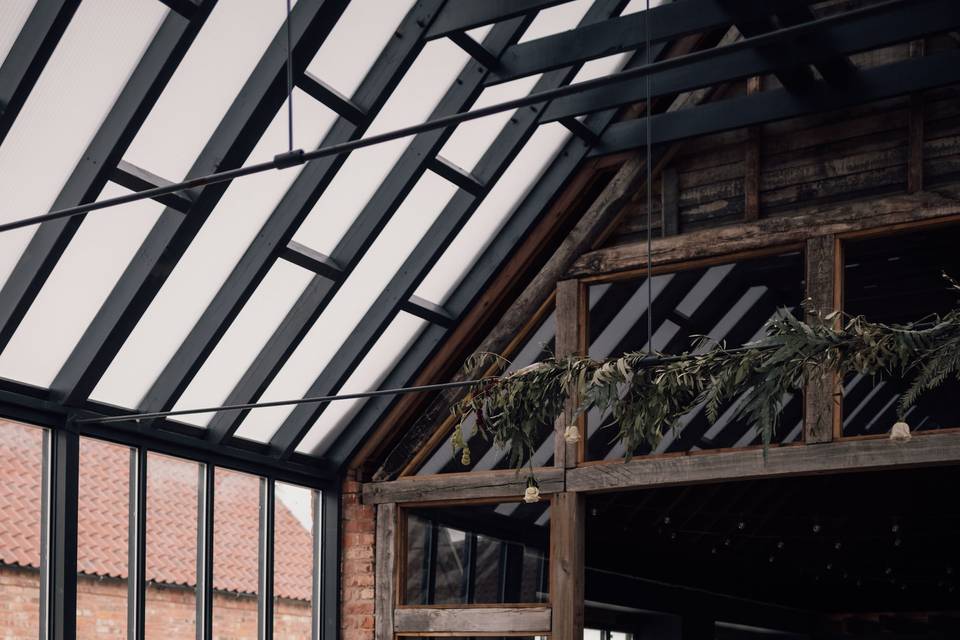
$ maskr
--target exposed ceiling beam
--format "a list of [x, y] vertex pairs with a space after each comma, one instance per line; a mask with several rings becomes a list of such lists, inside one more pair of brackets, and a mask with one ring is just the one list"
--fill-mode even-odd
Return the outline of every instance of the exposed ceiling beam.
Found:
[[[141, 191], [171, 184], [171, 182], [135, 165], [120, 159], [110, 176], [111, 181], [132, 191]], [[193, 201], [193, 195], [188, 191], [181, 191], [172, 194], [156, 197], [157, 201], [169, 207], [184, 213], [188, 213]]]
[[0, 67], [0, 143], [4, 140], [49, 59], [79, 6], [81, 0], [38, 0]]
[[[204, 187], [198, 194], [189, 215], [165, 209], [52, 383], [51, 390], [64, 404], [76, 404], [87, 398], [167, 278], [227, 189], [228, 183]], [[188, 178], [205, 175], [220, 169], [242, 165], [286, 98], [287, 25], [283, 23], [238, 95], [188, 173]], [[347, 5], [347, 0], [300, 0], [292, 11], [291, 22], [294, 75], [299, 76], [322, 44]]]
[[426, 33], [426, 39], [432, 39], [471, 29], [480, 26], [527, 14], [566, 2], [571, 0], [484, 0], [480, 2], [473, 0], [449, 0]]
[[[205, 0], [190, 22], [175, 14], [166, 17], [76, 166], [54, 202], [51, 209], [63, 208], [95, 200], [113, 174], [119, 162], [215, 5], [217, 0]], [[38, 227], [0, 292], [0, 349], [6, 346], [82, 221], [83, 215], [73, 218], [45, 223]]]

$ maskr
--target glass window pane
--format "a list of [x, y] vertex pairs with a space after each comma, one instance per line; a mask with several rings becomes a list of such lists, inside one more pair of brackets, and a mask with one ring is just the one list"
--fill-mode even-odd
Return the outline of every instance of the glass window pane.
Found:
[[[44, 387], [49, 386], [130, 261], [163, 209], [162, 205], [150, 199], [99, 211], [86, 217], [55, 267], [6, 348], [0, 356], [0, 376]], [[113, 184], [107, 184], [99, 198], [106, 198], [129, 194], [128, 190]]]
[[[285, 8], [282, 3], [227, 0], [218, 2], [144, 123], [124, 157], [128, 161], [172, 181], [177, 181], [184, 177], [248, 78], [286, 17]], [[297, 105], [305, 105], [306, 98], [295, 98]], [[156, 0], [146, 4], [157, 4]]]
[[569, 136], [569, 132], [556, 122], [540, 126], [490, 191], [418, 288], [415, 295], [438, 304], [443, 304], [482, 253], [540, 178]]
[[[454, 456], [448, 436], [438, 444], [432, 454], [418, 471], [418, 475], [461, 472], [471, 470], [485, 470], [504, 468], [507, 462], [507, 451], [494, 446], [491, 441], [478, 436], [470, 440], [471, 456], [471, 464], [468, 468], [461, 464], [460, 455]], [[514, 371], [549, 357], [554, 352], [554, 341], [556, 333], [556, 315], [551, 311], [540, 323], [515, 355], [504, 354], [511, 358], [511, 364], [507, 371]], [[553, 450], [553, 427], [544, 425], [541, 443], [534, 455], [534, 466], [547, 465], [552, 458]], [[469, 418], [464, 427], [465, 434], [471, 432], [475, 423]]]
[[549, 502], [543, 501], [535, 504], [507, 503], [496, 505], [475, 505], [411, 510], [405, 513], [406, 528], [405, 532], [403, 602], [407, 604], [435, 604], [440, 605], [548, 602], [547, 556], [549, 536]]
[[[690, 349], [697, 336], [708, 336], [712, 345], [723, 343], [732, 348], [762, 337], [765, 323], [779, 313], [799, 314], [803, 295], [803, 263], [801, 254], [794, 253], [655, 275], [650, 290], [645, 279], [591, 285], [589, 289], [590, 321], [588, 354], [595, 359], [613, 357], [626, 352], [648, 350], [648, 298], [653, 304], [653, 350], [669, 354], [678, 354]], [[665, 431], [659, 445], [651, 450], [646, 444], [637, 453], [643, 454], [745, 446], [760, 443], [760, 435], [742, 420], [735, 418], [737, 403], [731, 403], [722, 410], [716, 423], [710, 424], [702, 405], [682, 417], [677, 428]], [[613, 444], [617, 426], [596, 411], [588, 413], [587, 459], [614, 459], [625, 455], [621, 445]], [[788, 442], [799, 438], [802, 418], [802, 402], [799, 396], [786, 397], [780, 428], [774, 436], [775, 442]]]
[[[846, 241], [843, 246], [844, 266], [844, 311], [852, 315], [862, 315], [871, 321], [891, 324], [915, 322], [955, 309], [959, 299], [942, 275], [960, 278], [960, 257], [955, 249], [960, 243], [960, 225], [944, 227], [871, 239]], [[898, 419], [898, 401], [916, 373], [909, 372], [905, 375], [885, 375], [876, 377], [853, 375], [844, 381], [843, 410], [843, 436], [887, 434]], [[939, 388], [921, 395], [915, 406], [908, 410], [905, 418], [912, 430], [924, 431], [959, 427], [955, 399], [960, 392], [960, 383], [949, 377]]]
[[[0, 419], [0, 611], [4, 610], [4, 632], [15, 638], [37, 638], [39, 633], [39, 620], [42, 477], [44, 446], [44, 430]], [[8, 609], [3, 605], [13, 602], [24, 603], [19, 607]]]
[[[406, 313], [401, 312], [384, 332], [348, 379], [340, 391], [343, 394], [375, 390], [427, 325], [426, 321]], [[346, 428], [350, 421], [366, 403], [368, 399], [333, 401], [325, 410], [311, 428], [297, 449], [299, 452], [320, 454], [327, 445]]]
[[213, 576], [214, 595], [213, 610], [213, 634], [217, 637], [257, 637], [257, 606], [259, 554], [260, 477], [220, 468], [215, 468]]
[[[325, 254], [330, 255], [353, 221], [369, 200], [412, 139], [404, 138], [390, 142], [379, 144], [352, 152], [294, 236], [295, 240]], [[375, 119], [368, 130], [366, 137], [425, 121], [468, 60], [467, 55], [446, 38], [427, 43]]]
[[[5, 222], [37, 215], [48, 210], [81, 157], [92, 137], [113, 103], [167, 11], [164, 5], [153, 0], [89, 0], [80, 5], [0, 148], [0, 193], [4, 193], [4, 205], [0, 214], [0, 221]], [[32, 227], [0, 234], [0, 282], [5, 281], [36, 228]], [[64, 105], [69, 105], [69, 117], [64, 117]]]
[[356, 89], [396, 30], [404, 16], [413, 5], [414, 0], [393, 0], [386, 2], [379, 0], [352, 0], [306, 70], [324, 81], [346, 96], [352, 96]]
[[519, 41], [524, 42], [552, 35], [575, 28], [586, 13], [592, 3], [592, 0], [576, 0], [538, 11], [536, 16]]
[[200, 465], [193, 462], [151, 453], [147, 462], [146, 555], [146, 612], [145, 625], [147, 638], [161, 640], [172, 638], [191, 637], [195, 634], [198, 497]]
[[[277, 260], [205, 362], [191, 383], [175, 405], [173, 409], [181, 409], [222, 405], [231, 391], [314, 276], [312, 272], [284, 260]], [[179, 420], [199, 426], [206, 426], [215, 413], [179, 416]]]
[[127, 447], [89, 438], [80, 438], [80, 457], [78, 499], [77, 563], [78, 567], [77, 602], [77, 637], [82, 638], [117, 638], [126, 635], [129, 526], [129, 487], [131, 450]]
[[0, 7], [0, 65], [7, 56], [37, 0], [6, 0]]
[[[122, 406], [136, 406], [204, 311], [299, 172], [303, 167], [264, 173], [238, 180], [231, 184], [213, 212], [176, 266], [119, 352], [92, 395], [96, 399]], [[312, 142], [320, 138], [333, 119], [332, 112], [298, 92], [295, 129], [303, 138]], [[280, 109], [256, 146], [253, 156], [271, 156], [287, 146], [287, 114]]]
[[317, 492], [307, 488], [278, 482], [276, 488], [274, 571], [274, 638], [308, 638], [311, 632], [312, 593], [313, 569], [315, 562], [313, 546], [314, 525], [319, 496]]
[[[303, 397], [312, 383], [356, 326], [396, 271], [414, 248], [454, 192], [456, 187], [428, 171], [421, 178], [322, 314], [262, 396], [265, 401]], [[252, 410], [238, 428], [237, 436], [262, 441], [267, 440], [293, 408], [287, 407]]]

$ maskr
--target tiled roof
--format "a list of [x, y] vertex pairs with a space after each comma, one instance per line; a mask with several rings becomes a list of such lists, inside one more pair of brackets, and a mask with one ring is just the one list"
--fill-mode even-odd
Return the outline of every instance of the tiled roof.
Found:
[[[78, 570], [84, 574], [125, 578], [127, 574], [128, 490], [129, 448], [86, 439], [81, 441], [80, 503], [78, 528]], [[198, 464], [151, 454], [148, 465], [147, 579], [173, 585], [195, 585]], [[41, 430], [0, 420], [0, 563], [38, 568], [40, 555]], [[259, 497], [258, 478], [217, 469], [215, 496], [214, 587], [219, 590], [252, 593], [257, 589]], [[275, 592], [278, 596], [300, 599], [311, 598], [312, 536], [278, 495], [276, 516]]]

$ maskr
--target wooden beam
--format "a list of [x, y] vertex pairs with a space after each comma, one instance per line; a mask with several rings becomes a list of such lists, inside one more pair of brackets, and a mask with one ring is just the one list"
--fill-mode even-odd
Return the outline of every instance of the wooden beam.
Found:
[[[765, 218], [754, 222], [696, 231], [676, 236], [653, 239], [651, 252], [654, 264], [664, 264], [806, 241], [812, 237], [829, 234], [841, 234], [960, 215], [960, 200], [933, 192], [920, 192], [916, 194], [892, 196], [801, 208], [789, 216]], [[592, 251], [579, 258], [565, 275], [569, 277], [586, 277], [644, 268], [646, 264], [646, 242], [633, 242]]]
[[550, 515], [550, 593], [553, 606], [552, 635], [553, 640], [571, 640], [583, 638], [584, 628], [585, 538], [585, 500], [583, 495], [565, 492], [556, 495], [552, 501]]
[[[760, 218], [760, 199], [759, 195], [761, 150], [761, 127], [748, 127], [748, 138], [745, 151], [744, 174], [744, 191], [745, 205], [744, 216], [747, 221], [753, 221]], [[762, 90], [762, 77], [756, 76], [748, 79], [747, 84], [747, 94], [752, 95], [758, 93]]]
[[[556, 324], [555, 355], [560, 358], [571, 355], [579, 355], [581, 350], [583, 326], [581, 286], [578, 280], [563, 280], [557, 283], [556, 304]], [[576, 424], [584, 434], [582, 420], [576, 414], [576, 404], [571, 399], [566, 404], [563, 414], [556, 420], [555, 429], [554, 466], [561, 468], [574, 467], [580, 460], [579, 452], [581, 448], [575, 443], [567, 443], [564, 438], [564, 433], [567, 426]]]
[[[923, 189], [923, 159], [924, 135], [923, 94], [912, 94], [910, 98], [908, 140], [907, 193], [915, 193]], [[922, 57], [925, 53], [925, 40], [918, 40], [910, 43], [910, 57]]]
[[518, 607], [502, 606], [475, 606], [467, 608], [430, 607], [402, 607], [395, 610], [395, 632], [400, 633], [454, 634], [469, 635], [498, 633], [504, 635], [523, 632], [530, 635], [550, 633], [551, 608], [547, 606]]
[[692, 455], [664, 457], [635, 457], [630, 462], [594, 464], [567, 471], [567, 486], [568, 490], [593, 492], [697, 484], [723, 481], [869, 471], [960, 463], [960, 432], [947, 432], [917, 435], [907, 442], [895, 442], [885, 438], [840, 441], [814, 446], [795, 445], [769, 448], [765, 453], [761, 448]]
[[394, 640], [394, 607], [397, 602], [397, 569], [396, 565], [397, 555], [397, 505], [393, 503], [384, 503], [377, 507], [375, 550], [375, 640]]
[[677, 170], [673, 167], [665, 167], [661, 175], [662, 222], [661, 227], [663, 236], [673, 236], [679, 234], [679, 180]]
[[[519, 500], [523, 495], [526, 485], [527, 473], [507, 469], [501, 470], [454, 473], [424, 476], [410, 476], [392, 481], [367, 483], [363, 485], [363, 500], [364, 504], [403, 503], [415, 503], [483, 498], [505, 498], [509, 501]], [[535, 469], [534, 474], [539, 483], [542, 494], [552, 494], [563, 490], [563, 468], [545, 467]]]
[[[836, 297], [839, 292], [835, 286], [838, 272], [837, 240], [834, 235], [823, 235], [806, 240], [805, 260], [806, 278], [806, 296], [819, 314], [808, 312], [805, 319], [809, 323], [821, 322], [823, 316], [838, 308]], [[832, 370], [820, 371], [818, 376], [807, 384], [804, 395], [804, 441], [808, 444], [822, 443], [831, 441], [833, 437], [835, 419], [839, 416], [839, 405], [840, 399], [836, 373]]]

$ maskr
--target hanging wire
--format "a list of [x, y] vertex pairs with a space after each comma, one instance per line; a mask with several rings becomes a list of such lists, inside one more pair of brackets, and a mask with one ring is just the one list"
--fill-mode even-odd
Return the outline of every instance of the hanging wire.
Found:
[[[653, 338], [652, 253], [652, 131], [651, 77], [648, 73], [645, 77], [645, 107], [644, 111], [646, 135], [646, 157], [645, 161], [646, 179], [646, 212], [647, 216], [646, 241], [647, 260], [646, 265], [647, 300], [647, 337], [648, 353], [653, 356], [654, 350]], [[650, 12], [650, 0], [646, 0], [646, 10], [644, 18], [645, 40], [645, 66], [649, 66], [651, 61]]]
[[287, 60], [286, 69], [287, 75], [288, 137], [288, 152], [293, 152], [293, 101], [292, 97], [293, 87], [293, 57], [292, 46], [291, 23], [291, 0], [286, 0], [286, 38]]

